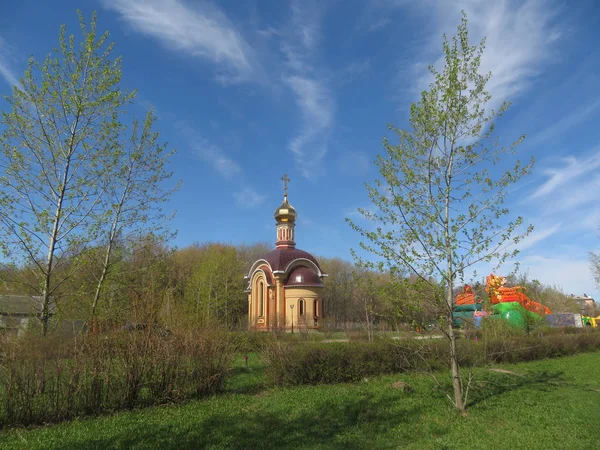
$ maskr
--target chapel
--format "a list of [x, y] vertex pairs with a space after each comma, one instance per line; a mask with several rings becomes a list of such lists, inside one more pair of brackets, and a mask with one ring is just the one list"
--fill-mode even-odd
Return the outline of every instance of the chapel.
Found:
[[284, 183], [284, 193], [283, 202], [274, 212], [277, 240], [275, 249], [262, 256], [253, 264], [245, 278], [248, 282], [248, 324], [250, 330], [268, 331], [281, 330], [288, 331], [318, 329], [321, 324], [323, 305], [323, 279], [326, 275], [321, 269], [317, 261], [310, 253], [296, 248], [294, 232], [297, 215], [296, 211], [288, 200], [288, 184], [290, 180], [286, 174], [282, 179]]

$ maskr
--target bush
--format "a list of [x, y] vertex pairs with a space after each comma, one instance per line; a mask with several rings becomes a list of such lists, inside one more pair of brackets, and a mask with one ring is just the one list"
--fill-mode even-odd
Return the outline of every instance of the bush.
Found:
[[423, 370], [430, 367], [433, 360], [435, 368], [441, 368], [439, 357], [441, 346], [424, 346], [419, 343], [408, 342], [400, 344], [396, 341], [378, 339], [373, 342], [331, 343], [307, 343], [299, 344], [277, 341], [263, 347], [262, 355], [267, 367], [266, 372], [268, 381], [276, 385], [288, 385], [351, 382], [359, 381], [368, 376], [384, 373], [395, 373], [413, 370]]
[[[447, 342], [439, 340], [417, 341], [395, 341], [379, 339], [371, 343], [363, 342], [341, 343], [306, 343], [296, 344], [274, 340], [265, 344], [261, 351], [266, 367], [267, 380], [272, 384], [281, 386], [290, 385], [353, 382], [359, 381], [368, 376], [391, 373], [399, 373], [411, 371], [438, 371], [448, 367], [449, 355]], [[495, 330], [491, 337], [482, 334], [477, 340], [464, 339], [457, 342], [461, 366], [481, 366], [492, 363], [510, 363], [562, 356], [600, 349], [600, 332], [580, 332], [576, 334], [567, 334], [539, 336], [512, 333], [503, 338], [496, 337], [498, 333], [503, 335], [504, 331]]]
[[0, 377], [0, 423], [8, 425], [25, 425], [55, 422], [76, 417], [133, 408], [181, 401], [213, 394], [220, 390], [238, 345], [232, 335], [220, 332], [194, 331], [178, 331], [169, 336], [161, 336], [149, 330], [141, 331], [90, 335], [71, 339], [47, 338], [32, 336], [2, 343]]

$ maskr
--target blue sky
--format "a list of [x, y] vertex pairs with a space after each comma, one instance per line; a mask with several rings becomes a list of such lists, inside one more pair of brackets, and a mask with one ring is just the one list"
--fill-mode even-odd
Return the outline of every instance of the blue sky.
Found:
[[18, 2], [0, 2], [0, 93], [6, 94], [22, 74], [30, 54], [40, 60], [57, 42], [59, 24], [66, 23], [69, 32], [78, 33], [76, 9], [80, 7], [87, 18], [96, 9], [99, 30], [109, 30], [123, 61], [123, 87], [138, 89], [137, 115], [153, 104], [159, 117], [157, 128], [170, 147], [178, 149], [171, 168], [184, 183], [169, 205], [178, 212], [173, 224], [179, 232], [175, 245], [184, 246], [193, 242], [218, 241], [233, 243], [274, 242], [275, 230], [272, 214], [282, 197], [281, 177], [286, 171], [290, 177], [290, 200], [300, 214], [295, 237], [299, 247], [319, 255], [350, 259], [350, 249], [358, 246], [358, 237], [343, 220], [355, 216], [356, 208], [370, 206], [363, 184], [378, 176], [373, 161], [382, 150], [381, 140], [387, 133], [387, 122], [406, 129], [409, 107], [429, 81], [426, 65], [440, 62], [442, 33], [454, 33], [463, 8], [467, 12], [472, 42], [488, 37], [482, 67], [494, 74], [489, 86], [494, 106], [507, 99], [514, 104], [499, 124], [499, 134], [506, 145], [524, 132], [528, 137], [518, 150], [522, 160], [534, 155], [537, 161], [533, 174], [513, 192], [508, 206], [537, 228], [522, 245], [519, 262], [532, 278], [561, 287], [568, 293], [599, 295], [589, 269], [588, 252], [600, 250], [600, 127], [600, 4], [593, 0], [564, 1], [540, 0], [525, 1], [291, 0], [113, 0], [49, 2], [22, 0]]

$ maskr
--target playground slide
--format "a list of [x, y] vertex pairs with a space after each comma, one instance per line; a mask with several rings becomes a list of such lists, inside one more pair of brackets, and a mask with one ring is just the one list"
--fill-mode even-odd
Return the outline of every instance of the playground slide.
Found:
[[468, 305], [476, 303], [476, 297], [470, 285], [465, 285], [463, 292], [459, 293], [456, 297], [455, 304], [458, 306], [464, 305]]
[[477, 327], [482, 317], [486, 316], [490, 318], [501, 318], [515, 326], [526, 329], [531, 321], [539, 321], [544, 315], [552, 314], [551, 310], [540, 303], [532, 300], [522, 291], [526, 289], [520, 286], [512, 287], [505, 287], [506, 278], [490, 274], [486, 279], [486, 284], [485, 288], [489, 295], [490, 304], [484, 311], [482, 302], [478, 302], [474, 292], [468, 284], [456, 297], [453, 318], [458, 327], [462, 321], [473, 321]]
[[497, 304], [507, 302], [517, 302], [523, 306], [527, 310], [540, 315], [550, 314], [552, 313], [550, 309], [538, 302], [532, 300], [519, 289], [520, 287], [511, 288], [501, 287], [498, 290], [498, 294], [496, 297], [492, 297], [492, 303]]
[[538, 302], [532, 301], [523, 291], [526, 289], [520, 286], [510, 287], [503, 286], [506, 281], [507, 280], [503, 277], [490, 274], [486, 279], [486, 289], [490, 296], [490, 299], [493, 304], [518, 302], [525, 309], [541, 316], [553, 313], [550, 309]]

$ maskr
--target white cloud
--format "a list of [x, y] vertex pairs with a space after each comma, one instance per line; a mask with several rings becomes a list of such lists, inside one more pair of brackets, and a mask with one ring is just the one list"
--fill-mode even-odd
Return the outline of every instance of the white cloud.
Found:
[[592, 229], [596, 230], [600, 229], [600, 211], [592, 211], [582, 217], [578, 222], [581, 228], [586, 229]]
[[372, 23], [367, 27], [367, 31], [372, 32], [380, 30], [386, 27], [391, 23], [391, 19], [388, 17], [384, 17], [380, 18], [376, 21]]
[[305, 2], [293, 1], [291, 7], [292, 13], [290, 31], [282, 40], [281, 48], [286, 60], [286, 73], [282, 78], [284, 83], [293, 91], [297, 105], [301, 113], [303, 127], [289, 143], [289, 148], [293, 155], [301, 174], [306, 178], [311, 178], [321, 170], [321, 162], [328, 150], [328, 136], [334, 122], [334, 101], [332, 93], [327, 85], [327, 77], [319, 73], [314, 64], [316, 48], [321, 38], [320, 23], [322, 19], [323, 11], [317, 1]]
[[564, 209], [569, 206], [574, 206], [589, 202], [600, 196], [600, 188], [598, 185], [600, 181], [600, 148], [595, 148], [587, 158], [579, 158], [572, 156], [561, 158], [559, 165], [554, 168], [543, 169], [543, 173], [548, 179], [532, 193], [528, 198], [529, 201], [536, 200], [555, 194], [553, 198], [553, 203]]
[[[595, 295], [598, 299], [597, 290], [591, 273], [590, 264], [587, 255], [582, 255], [578, 258], [571, 255], [565, 255], [549, 257], [537, 255], [524, 258], [521, 262], [520, 267], [521, 272], [529, 272], [531, 279], [537, 279], [544, 284], [552, 286], [556, 285], [560, 288], [567, 294], [572, 294], [581, 295], [586, 292], [589, 295]], [[582, 260], [581, 256], [587, 256]]]
[[310, 178], [318, 172], [321, 160], [327, 152], [327, 134], [333, 124], [333, 101], [328, 90], [321, 81], [299, 76], [292, 76], [284, 79], [294, 92], [296, 97], [296, 101], [301, 111], [303, 122], [303, 127], [300, 133], [290, 141], [289, 147], [299, 167], [301, 173], [305, 178]]
[[338, 168], [341, 173], [347, 175], [364, 175], [364, 173], [368, 171], [370, 163], [370, 159], [366, 152], [359, 151], [344, 151], [339, 157], [337, 161]]
[[[529, 87], [546, 63], [553, 58], [553, 50], [552, 43], [560, 39], [562, 32], [553, 22], [559, 13], [550, 0], [527, 0], [518, 4], [509, 0], [488, 1], [484, 0], [465, 0], [457, 1], [435, 0], [427, 0], [408, 7], [426, 9], [433, 25], [433, 32], [427, 32], [431, 36], [425, 43], [425, 47], [419, 52], [425, 54], [425, 60], [417, 61], [413, 68], [417, 78], [414, 88], [419, 92], [427, 88], [432, 79], [427, 69], [432, 53], [440, 55], [442, 33], [453, 36], [460, 21], [461, 9], [467, 13], [470, 43], [477, 43], [486, 36], [486, 47], [481, 60], [481, 73], [492, 72], [492, 77], [487, 86], [493, 98], [489, 106], [495, 108], [503, 101], [514, 98]], [[404, 7], [406, 2], [387, 2], [388, 7], [394, 5]], [[440, 56], [435, 66], [440, 67], [444, 60]]]
[[192, 147], [197, 151], [197, 155], [202, 159], [211, 164], [218, 173], [226, 178], [231, 178], [241, 172], [241, 168], [237, 162], [225, 155], [221, 149], [216, 146], [205, 141], [197, 141], [191, 143]]
[[154, 37], [164, 45], [190, 56], [207, 59], [221, 66], [225, 71], [218, 74], [218, 79], [224, 82], [235, 82], [252, 78], [259, 67], [252, 49], [222, 11], [208, 2], [194, 2], [193, 8], [178, 0], [105, 0], [105, 8], [117, 11], [126, 22], [135, 30], [143, 34]]
[[19, 84], [19, 81], [16, 74], [11, 66], [9, 62], [10, 56], [8, 46], [4, 40], [0, 37], [0, 76], [2, 76], [9, 85], [13, 86]]
[[200, 159], [210, 164], [219, 174], [225, 178], [230, 179], [234, 176], [241, 173], [241, 168], [239, 164], [231, 158], [225, 154], [223, 150], [200, 135], [190, 126], [182, 122], [174, 124], [181, 132], [188, 142], [190, 147]]
[[239, 205], [248, 208], [252, 208], [257, 206], [263, 203], [266, 197], [257, 193], [254, 189], [247, 187], [241, 191], [234, 194], [235, 199]]
[[349, 84], [366, 73], [370, 70], [370, 62], [368, 59], [360, 62], [355, 62], [351, 63], [345, 67], [336, 74], [336, 78], [335, 82], [338, 87]]
[[[587, 252], [572, 248], [567, 252], [554, 253], [549, 255], [535, 254], [519, 258], [519, 273], [526, 273], [529, 279], [536, 279], [545, 285], [559, 288], [566, 294], [572, 294], [581, 295], [585, 293], [599, 299], [600, 295], [594, 281]], [[473, 268], [477, 271], [477, 280], [481, 280], [490, 273], [506, 276], [515, 270], [514, 261], [509, 261], [497, 268], [493, 263], [486, 264], [482, 263]], [[465, 279], [471, 280], [469, 272]]]
[[561, 224], [555, 224], [555, 225], [541, 229], [537, 229], [531, 233], [525, 238], [516, 246], [521, 252], [534, 246], [540, 242], [557, 233], [561, 228]]

